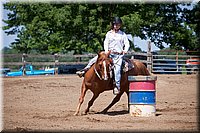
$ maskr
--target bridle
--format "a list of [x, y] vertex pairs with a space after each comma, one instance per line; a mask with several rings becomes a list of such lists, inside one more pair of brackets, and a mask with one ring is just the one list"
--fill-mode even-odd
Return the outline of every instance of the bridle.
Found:
[[[108, 78], [107, 72], [106, 69], [105, 61], [103, 61], [104, 66], [103, 64], [104, 68], [104, 75], [106, 78], [104, 80], [107, 80]], [[104, 79], [102, 78], [97, 70], [95, 65], [94, 64], [94, 69], [95, 73], [100, 80], [102, 80]], [[109, 68], [110, 78], [112, 78], [112, 65], [110, 65]]]

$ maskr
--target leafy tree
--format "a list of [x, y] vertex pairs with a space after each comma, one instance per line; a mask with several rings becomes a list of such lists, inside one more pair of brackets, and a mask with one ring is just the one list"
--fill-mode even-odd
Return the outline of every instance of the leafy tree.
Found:
[[[12, 11], [8, 15], [8, 20], [3, 21], [8, 25], [3, 28], [7, 34], [18, 34], [18, 39], [13, 42], [11, 47], [22, 52], [28, 53], [34, 50], [40, 53], [65, 53], [69, 51], [74, 51], [74, 54], [80, 54], [84, 52], [97, 52], [103, 49], [103, 42], [106, 33], [110, 28], [110, 23], [113, 16], [117, 16], [121, 17], [124, 23], [123, 25], [123, 29], [126, 33], [130, 33], [134, 36], [138, 36], [142, 39], [149, 39], [160, 48], [164, 48], [162, 44], [164, 42], [175, 48], [195, 49], [197, 46], [197, 34], [194, 35], [196, 26], [185, 22], [185, 12], [190, 16], [195, 16], [188, 10], [187, 12], [180, 8], [180, 4], [103, 4], [70, 4], [64, 3], [60, 4], [52, 3], [4, 3], [4, 9]], [[131, 49], [136, 49], [133, 45]]]
[[3, 47], [3, 49], [1, 49], [2, 54], [14, 54], [18, 52], [14, 49], [12, 49], [8, 47]]
[[[197, 38], [193, 39], [195, 38], [193, 37], [192, 39], [194, 40], [190, 40], [193, 41], [195, 40], [195, 41], [196, 43], [191, 44], [193, 45], [188, 45], [187, 49], [194, 50], [198, 50], [199, 52], [200, 48], [200, 44], [199, 46], [200, 42], [200, 3], [199, 1], [196, 5], [195, 4], [193, 9], [184, 9], [184, 16], [183, 16], [185, 20], [187, 25], [189, 25], [189, 28], [190, 26], [193, 30], [188, 31], [186, 32], [191, 32], [191, 34], [193, 34], [197, 36]], [[198, 40], [196, 40], [194, 39], [196, 39]]]
[[[163, 48], [163, 42], [164, 42], [169, 45], [173, 48], [179, 50], [177, 49], [182, 49], [182, 47], [186, 49], [188, 48], [192, 50], [197, 44], [197, 39], [195, 35], [193, 33], [193, 27], [190, 27], [192, 26], [186, 24], [184, 19], [183, 17], [184, 13], [182, 8], [180, 6], [182, 5], [178, 4], [159, 4], [161, 5], [157, 5], [150, 7], [149, 8], [149, 12], [145, 9], [147, 8], [143, 8], [141, 9], [144, 11], [140, 12], [145, 14], [141, 14], [145, 21], [142, 26], [143, 27], [141, 32], [144, 31], [144, 38], [148, 38], [148, 36], [153, 43], [157, 46], [162, 49]], [[147, 19], [149, 19], [150, 18], [149, 22]], [[150, 17], [145, 17], [148, 16]]]
[[77, 53], [81, 53], [84, 51], [92, 52], [96, 52], [102, 49], [103, 42], [103, 38], [107, 30], [105, 27], [109, 27], [106, 25], [109, 24], [109, 19], [103, 17], [102, 13], [106, 14], [107, 10], [106, 7], [96, 5], [92, 4], [86, 4], [82, 5], [76, 4], [44, 4], [40, 3], [28, 4], [23, 4], [9, 3], [3, 6], [13, 12], [7, 15], [9, 16], [8, 20], [3, 21], [9, 25], [4, 27], [4, 30], [12, 29], [5, 32], [8, 34], [14, 34], [17, 32], [20, 39], [13, 43], [12, 47], [24, 52], [28, 52], [32, 49], [36, 49], [41, 53], [55, 53], [64, 51], [64, 52], [73, 50]]

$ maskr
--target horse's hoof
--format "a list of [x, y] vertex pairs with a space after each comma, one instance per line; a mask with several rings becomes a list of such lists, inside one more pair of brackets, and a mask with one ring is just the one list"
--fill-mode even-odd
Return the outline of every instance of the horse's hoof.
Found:
[[78, 116], [78, 113], [77, 112], [72, 115], [77, 116]]
[[106, 114], [107, 112], [107, 110], [104, 110], [99, 113], [103, 114]]
[[84, 112], [84, 116], [85, 114], [86, 116], [89, 111], [87, 108]]
[[84, 112], [80, 115], [87, 115], [87, 112]]

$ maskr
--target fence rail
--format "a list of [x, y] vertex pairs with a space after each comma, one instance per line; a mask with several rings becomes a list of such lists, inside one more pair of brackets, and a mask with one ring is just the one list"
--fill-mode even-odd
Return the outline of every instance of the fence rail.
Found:
[[[37, 66], [53, 66], [56, 64], [53, 62], [26, 62], [27, 64], [31, 64]], [[81, 64], [85, 65], [89, 62], [59, 62], [58, 65], [74, 65]], [[6, 66], [11, 66], [9, 65], [14, 66], [21, 66], [24, 64], [21, 62], [4, 62], [3, 65]]]
[[[175, 54], [177, 55], [152, 55], [153, 60], [152, 63], [152, 73], [170, 73], [175, 74], [175, 73], [179, 74], [188, 73], [194, 73], [198, 71], [199, 71], [200, 59], [198, 55], [181, 55]], [[196, 61], [196, 64], [194, 64], [194, 61]], [[191, 62], [188, 62], [189, 61]]]
[[[191, 51], [199, 55], [180, 55], [181, 51], [163, 51], [164, 53], [168, 52], [172, 52], [176, 54], [172, 55], [165, 55], [167, 54], [159, 55], [153, 54], [151, 51], [151, 43], [149, 40], [147, 43], [147, 52], [143, 53], [139, 52], [130, 52], [126, 55], [124, 55], [128, 58], [134, 59], [138, 60], [142, 62], [146, 65], [148, 70], [153, 73], [190, 73], [194, 71], [199, 71], [199, 69], [200, 61], [199, 52]], [[89, 60], [95, 56], [97, 55], [95, 54], [79, 55], [74, 55], [58, 54], [50, 55], [32, 54], [28, 55], [24, 54], [23, 55], [17, 54], [4, 54], [3, 56], [4, 60], [3, 65], [4, 67], [9, 66], [9, 67], [13, 66], [17, 66], [18, 67], [27, 63], [29, 63], [36, 66], [52, 66], [56, 68], [60, 65], [73, 65], [77, 67], [79, 69], [81, 64], [82, 67], [87, 64]], [[185, 53], [190, 53], [190, 51], [186, 51]]]
[[[200, 57], [197, 55], [190, 55], [192, 56], [186, 55], [177, 55], [179, 54], [173, 55], [155, 55], [149, 52], [145, 53], [134, 52], [130, 52], [125, 56], [129, 58], [139, 60], [145, 64], [148, 68], [150, 72], [155, 73], [190, 73], [195, 70], [199, 70], [199, 66], [198, 63], [200, 64], [199, 60], [194, 59]], [[62, 54], [48, 55], [41, 55], [37, 54], [37, 55], [32, 54], [28, 55], [24, 54], [23, 55], [19, 54], [5, 54], [3, 55], [4, 59], [3, 66], [10, 66], [8, 67], [14, 66], [18, 67], [24, 65], [26, 62], [35, 66], [51, 66], [55, 67], [61, 65], [79, 65], [77, 64], [86, 65], [90, 59], [97, 55], [96, 54], [82, 55], [66, 55]], [[195, 62], [196, 60], [197, 65], [193, 64], [187, 64], [187, 63], [188, 58], [189, 60]], [[12, 60], [14, 61], [10, 62], [6, 59], [14, 59]]]

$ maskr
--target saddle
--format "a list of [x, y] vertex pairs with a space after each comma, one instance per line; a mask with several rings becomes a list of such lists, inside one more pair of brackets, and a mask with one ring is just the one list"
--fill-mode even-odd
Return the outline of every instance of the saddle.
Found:
[[[126, 72], [134, 68], [134, 66], [132, 62], [129, 58], [123, 57], [122, 66], [122, 72]], [[114, 64], [112, 64], [112, 71], [114, 74], [113, 66], [114, 68]]]
[[[124, 72], [126, 72], [134, 68], [134, 66], [131, 60], [128, 58], [123, 57], [122, 66], [122, 71], [121, 69], [122, 74]], [[114, 70], [112, 65], [112, 70], [110, 71], [111, 79], [112, 77], [114, 81], [113, 75], [114, 77]], [[115, 86], [115, 81], [113, 83]]]
[[124, 56], [122, 64], [122, 71], [125, 72], [126, 72], [134, 68], [134, 66], [130, 59], [129, 58], [125, 58]]

